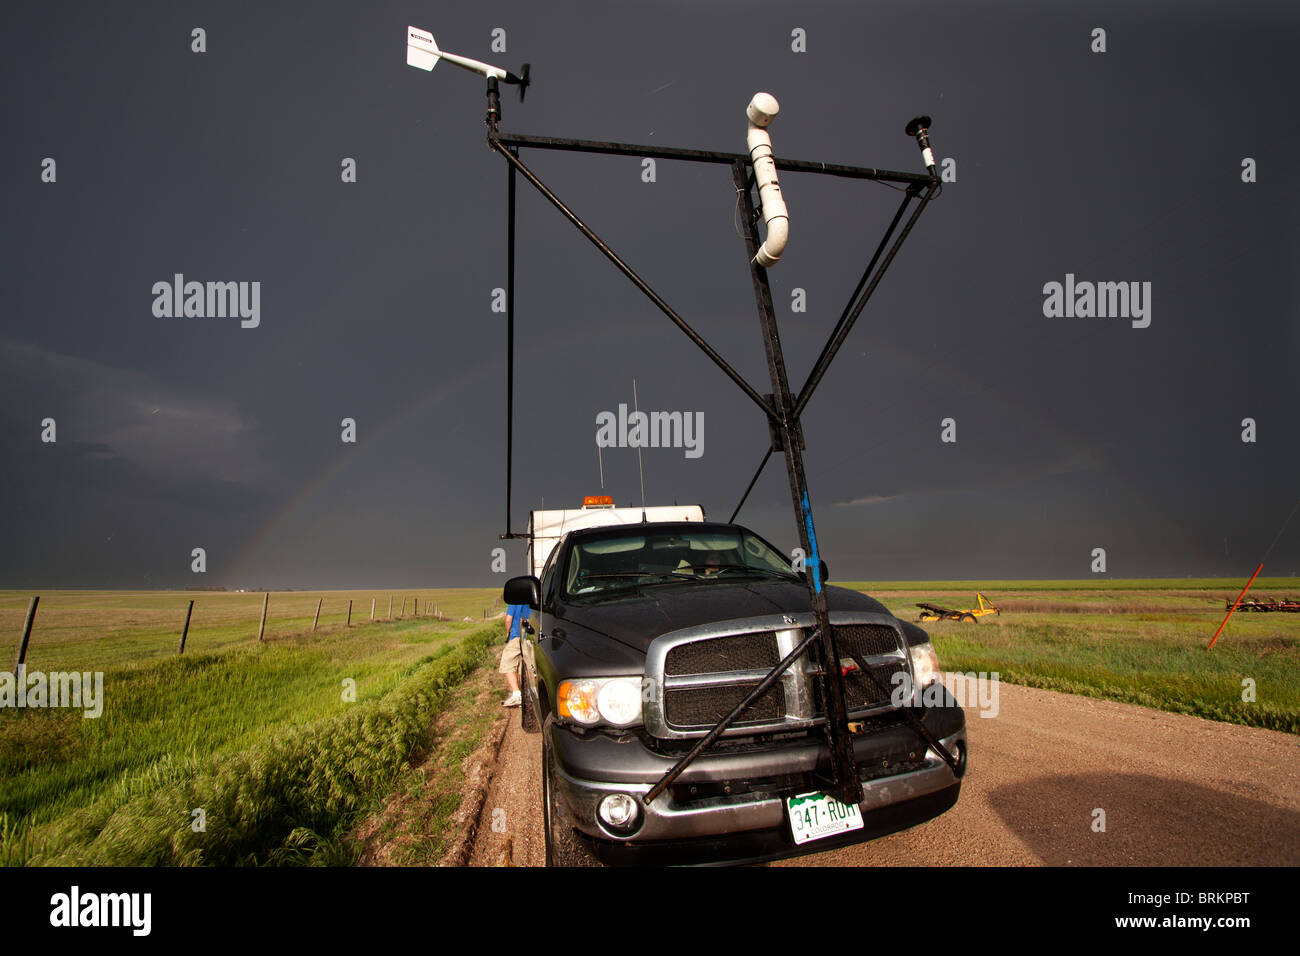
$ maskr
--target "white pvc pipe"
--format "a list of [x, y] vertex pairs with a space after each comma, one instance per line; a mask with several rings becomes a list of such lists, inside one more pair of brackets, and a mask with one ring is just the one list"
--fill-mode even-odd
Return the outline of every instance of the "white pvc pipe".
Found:
[[762, 212], [767, 228], [767, 235], [753, 261], [767, 269], [780, 260], [788, 239], [789, 226], [787, 209], [781, 193], [774, 161], [770, 137], [766, 129], [780, 109], [776, 98], [767, 93], [761, 92], [755, 94], [747, 108], [749, 123], [747, 141], [757, 183]]

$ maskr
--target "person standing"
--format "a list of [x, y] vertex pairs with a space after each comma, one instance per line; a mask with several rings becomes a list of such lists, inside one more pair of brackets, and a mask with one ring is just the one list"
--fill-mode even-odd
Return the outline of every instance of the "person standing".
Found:
[[522, 645], [521, 636], [522, 627], [529, 620], [530, 610], [527, 605], [508, 605], [506, 612], [507, 643], [502, 655], [499, 672], [505, 675], [510, 693], [501, 706], [512, 707], [521, 706], [521, 690], [519, 676], [519, 666], [522, 659], [521, 649]]

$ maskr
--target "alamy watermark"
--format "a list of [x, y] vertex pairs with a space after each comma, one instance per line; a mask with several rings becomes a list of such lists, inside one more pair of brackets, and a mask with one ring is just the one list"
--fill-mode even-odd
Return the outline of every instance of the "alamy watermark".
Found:
[[1104, 281], [1100, 282], [1076, 281], [1074, 273], [1067, 273], [1064, 282], [1050, 281], [1043, 286], [1043, 313], [1044, 317], [1119, 318], [1131, 319], [1132, 328], [1147, 328], [1151, 325], [1152, 285], [1151, 281]]
[[28, 671], [25, 664], [19, 664], [16, 672], [0, 671], [0, 708], [60, 708], [83, 709], [83, 717], [91, 719], [100, 717], [103, 711], [103, 672], [52, 672]]
[[980, 718], [995, 718], [1000, 710], [999, 699], [1000, 672], [946, 672], [942, 674], [943, 680], [931, 683], [914, 696], [911, 676], [905, 671], [897, 671], [890, 680], [894, 687], [891, 693], [891, 704], [896, 707], [902, 707], [913, 701], [932, 707], [943, 706], [945, 702], [944, 688], [962, 708], [978, 710]]
[[629, 411], [626, 403], [620, 403], [617, 413], [603, 410], [596, 415], [596, 443], [599, 448], [624, 447], [640, 448], [653, 447], [684, 448], [686, 458], [700, 458], [704, 450], [704, 412], [658, 411], [649, 412]]
[[90, 927], [129, 928], [134, 936], [148, 936], [151, 931], [152, 895], [148, 892], [97, 893], [81, 891], [80, 886], [72, 885], [69, 892], [53, 894], [50, 899], [51, 910], [49, 919], [51, 927], [62, 928]]
[[257, 328], [260, 323], [260, 281], [239, 281], [213, 282], [186, 281], [182, 273], [176, 273], [171, 282], [161, 281], [154, 283], [151, 291], [155, 297], [152, 309], [155, 318], [215, 318], [238, 317], [242, 328]]

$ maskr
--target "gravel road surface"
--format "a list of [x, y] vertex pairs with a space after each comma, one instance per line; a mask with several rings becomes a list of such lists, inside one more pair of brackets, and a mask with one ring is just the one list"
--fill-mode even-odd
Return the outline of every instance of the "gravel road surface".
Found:
[[[1001, 684], [996, 717], [985, 717], [968, 708], [970, 766], [958, 805], [936, 819], [912, 829], [853, 847], [780, 862], [778, 866], [955, 865], [1300, 865], [1300, 737], [1074, 695]], [[470, 865], [544, 866], [540, 776], [541, 736], [523, 734], [514, 708], [501, 718], [510, 722], [498, 757]], [[497, 808], [505, 809], [504, 832], [489, 825]], [[1104, 811], [1105, 831], [1096, 830], [1097, 810]]]

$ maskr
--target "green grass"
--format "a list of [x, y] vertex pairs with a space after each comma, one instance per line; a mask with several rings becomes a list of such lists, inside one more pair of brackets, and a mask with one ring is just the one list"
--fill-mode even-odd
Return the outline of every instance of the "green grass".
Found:
[[[932, 634], [944, 670], [998, 672], [1008, 682], [1136, 703], [1166, 710], [1300, 734], [1300, 614], [1236, 612], [1212, 651], [1207, 646], [1225, 614], [1224, 601], [1235, 599], [1245, 581], [1171, 579], [1163, 581], [995, 582], [895, 582], [844, 585], [869, 592], [899, 617], [915, 621], [918, 601], [963, 610], [976, 606], [975, 591], [981, 591], [1002, 610], [1002, 615], [981, 617], [976, 625], [944, 621], [922, 625]], [[1260, 579], [1251, 588], [1252, 596], [1300, 596], [1300, 580], [1288, 578]], [[1256, 700], [1242, 701], [1244, 679], [1254, 680]]]
[[450, 826], [461, 806], [466, 759], [478, 749], [497, 720], [501, 718], [501, 679], [494, 666], [484, 666], [452, 692], [438, 720], [438, 727], [444, 728], [424, 764], [407, 779], [381, 814], [375, 818], [378, 825], [369, 831], [362, 846], [353, 841], [353, 850], [383, 848], [386, 863], [404, 866], [437, 865], [443, 861], [454, 839], [461, 834]]
[[[446, 690], [469, 672], [460, 649], [477, 660], [498, 628], [420, 618], [354, 626], [323, 620], [318, 632], [287, 633], [287, 614], [263, 644], [256, 641], [256, 616], [250, 632], [239, 599], [249, 598], [260, 615], [260, 595], [198, 595], [197, 599], [237, 615], [237, 621], [207, 628], [182, 657], [175, 654], [175, 634], [161, 647], [147, 617], [178, 596], [100, 594], [56, 595], [49, 620], [39, 614], [27, 663], [32, 670], [102, 670], [105, 704], [99, 719], [85, 719], [79, 709], [0, 709], [0, 862], [291, 862], [331, 851], [321, 828], [332, 832], [414, 752]], [[183, 839], [159, 823], [161, 813], [190, 832], [189, 811], [204, 806], [208, 822], [206, 834]], [[94, 624], [60, 632], [47, 626], [73, 613], [78, 601], [94, 608]], [[317, 596], [272, 595], [272, 607], [302, 604], [314, 613]], [[355, 702], [344, 701], [344, 680], [355, 682]], [[483, 592], [466, 592], [459, 600], [485, 604]], [[257, 803], [240, 802], [240, 788], [257, 793]], [[193, 801], [178, 819], [178, 798]], [[168, 847], [158, 840], [162, 832], [174, 838]], [[454, 668], [455, 680], [439, 669]], [[134, 633], [128, 621], [143, 621]]]
[[[1089, 579], [1067, 580], [999, 580], [933, 581], [829, 582], [838, 586], [871, 592], [918, 591], [971, 593], [972, 598], [977, 589], [987, 594], [992, 591], [1065, 591], [1072, 592], [1149, 590], [1164, 591], [1223, 591], [1234, 599], [1247, 582], [1248, 577], [1225, 579], [1197, 578], [1147, 579], [1114, 579], [1101, 575]], [[1300, 577], [1259, 577], [1251, 586], [1251, 594], [1268, 593], [1272, 591], [1300, 594]]]

